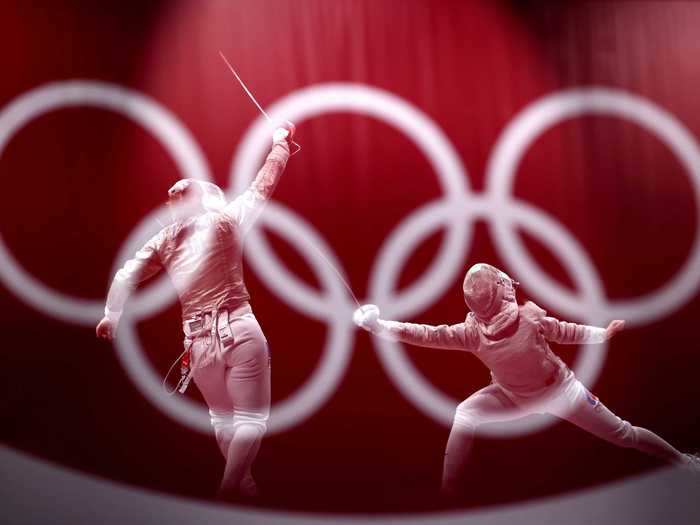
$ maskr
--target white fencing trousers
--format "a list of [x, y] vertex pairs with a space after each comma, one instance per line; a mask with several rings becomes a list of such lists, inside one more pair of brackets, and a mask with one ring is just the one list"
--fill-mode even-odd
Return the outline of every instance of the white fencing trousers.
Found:
[[[270, 366], [267, 342], [257, 321], [251, 312], [240, 316], [231, 318], [229, 324], [234, 340], [233, 346], [222, 352], [217, 339], [213, 359], [211, 355], [211, 342], [206, 336], [195, 338], [192, 347], [193, 378], [208, 405], [218, 445], [226, 463], [221, 487], [222, 491], [248, 493], [256, 489], [251, 473], [251, 466], [257, 454], [265, 431], [270, 408]], [[197, 366], [205, 353], [207, 357], [205, 366]]]
[[552, 386], [545, 396], [535, 399], [534, 403], [545, 403], [535, 405], [494, 383], [474, 393], [457, 407], [445, 454], [443, 473], [443, 491], [453, 494], [463, 478], [476, 429], [481, 424], [511, 420], [535, 413], [548, 413], [570, 422], [595, 436], [624, 448], [635, 448], [672, 464], [683, 465], [687, 463], [687, 458], [664, 440], [649, 430], [634, 426], [614, 414], [591, 393], [569, 372], [562, 383]]

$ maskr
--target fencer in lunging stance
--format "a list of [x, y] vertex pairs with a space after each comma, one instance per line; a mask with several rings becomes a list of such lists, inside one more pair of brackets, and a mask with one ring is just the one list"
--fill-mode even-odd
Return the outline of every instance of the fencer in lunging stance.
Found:
[[634, 426], [614, 414], [578, 380], [569, 368], [549, 347], [548, 341], [563, 344], [598, 343], [611, 338], [625, 326], [623, 321], [612, 321], [606, 329], [560, 321], [548, 315], [532, 301], [518, 306], [515, 291], [516, 283], [507, 274], [488, 264], [476, 264], [469, 269], [463, 283], [464, 299], [470, 310], [463, 323], [437, 326], [381, 320], [376, 305], [366, 305], [355, 311], [354, 320], [359, 326], [379, 336], [418, 346], [467, 351], [472, 352], [490, 369], [492, 382], [458, 405], [446, 448], [443, 467], [442, 490], [446, 495], [456, 495], [463, 480], [476, 428], [481, 424], [509, 420], [535, 413], [549, 413], [568, 421], [598, 437], [622, 447], [634, 448], [670, 463], [689, 467], [696, 472], [700, 467], [697, 456], [680, 452], [660, 437], [646, 429]]
[[265, 433], [270, 404], [270, 374], [267, 342], [249, 304], [249, 295], [244, 283], [242, 263], [242, 238], [270, 197], [287, 163], [295, 129], [290, 122], [274, 131], [272, 148], [263, 166], [248, 189], [228, 205], [220, 188], [214, 184], [193, 179], [180, 180], [168, 190], [168, 201], [174, 213], [174, 222], [161, 230], [117, 272], [108, 294], [104, 317], [96, 328], [97, 336], [110, 340], [115, 336], [122, 309], [128, 296], [139, 283], [165, 269], [173, 281], [181, 303], [185, 341], [180, 388], [183, 392], [191, 376], [201, 392], [208, 406], [217, 442], [226, 462], [219, 492], [220, 497], [256, 496], [257, 488], [250, 469]]

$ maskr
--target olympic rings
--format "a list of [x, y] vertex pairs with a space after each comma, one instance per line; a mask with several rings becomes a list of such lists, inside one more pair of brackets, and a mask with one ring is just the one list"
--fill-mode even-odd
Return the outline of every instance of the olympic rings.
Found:
[[[273, 404], [268, 429], [269, 434], [281, 432], [299, 424], [314, 413], [332, 395], [348, 363], [354, 337], [354, 328], [348, 313], [332, 319], [326, 348], [319, 364], [306, 384], [289, 398]], [[205, 433], [212, 433], [208, 410], [184, 397], [170, 397], [161, 389], [161, 380], [140, 349], [140, 344], [134, 329], [134, 320], [139, 314], [130, 309], [125, 311], [120, 322], [119, 338], [115, 339], [121, 362], [132, 379], [150, 401], [167, 415], [193, 429]], [[266, 207], [266, 225], [279, 234], [286, 234], [291, 243], [301, 238], [305, 243], [323, 242], [294, 216], [274, 206]], [[349, 312], [343, 301], [345, 292], [332, 270], [314, 251], [303, 255], [320, 278], [320, 282], [331, 291], [330, 302], [339, 311]], [[263, 272], [261, 276], [263, 280], [274, 288], [274, 277]]]
[[[0, 155], [15, 132], [33, 119], [47, 112], [66, 107], [92, 106], [111, 110], [133, 120], [155, 136], [172, 156], [180, 171], [190, 177], [208, 179], [209, 175], [205, 160], [197, 144], [186, 129], [175, 116], [152, 99], [129, 89], [101, 82], [75, 80], [51, 83], [32, 90], [14, 99], [0, 112]], [[85, 325], [93, 325], [103, 316], [104, 302], [74, 298], [51, 289], [26, 272], [12, 255], [0, 238], [0, 278], [16, 296], [48, 316], [57, 318], [67, 322]]]
[[[401, 319], [423, 312], [448, 289], [463, 270], [475, 219], [489, 221], [496, 245], [507, 266], [543, 305], [594, 325], [618, 316], [638, 325], [666, 316], [693, 297], [700, 283], [700, 224], [697, 229], [691, 254], [678, 275], [658, 291], [634, 300], [608, 301], [602, 281], [582, 246], [553, 217], [512, 196], [512, 182], [518, 162], [526, 150], [544, 130], [560, 121], [590, 112], [609, 114], [629, 120], [656, 134], [677, 155], [691, 176], [696, 203], [700, 211], [700, 149], [691, 133], [676, 118], [647, 100], [621, 91], [598, 88], [570, 90], [538, 99], [516, 116], [499, 138], [487, 166], [486, 192], [477, 195], [470, 190], [467, 173], [450, 141], [430, 118], [392, 93], [356, 84], [329, 83], [305, 88], [286, 96], [268, 109], [273, 120], [289, 119], [298, 122], [330, 112], [351, 112], [374, 117], [402, 131], [424, 153], [436, 173], [444, 196], [415, 210], [388, 237], [380, 249], [369, 280], [369, 301], [379, 304], [385, 317]], [[248, 236], [248, 250], [256, 254], [248, 260], [269, 288], [288, 304], [311, 318], [331, 324], [322, 360], [302, 389], [274, 406], [270, 425], [273, 432], [289, 429], [312, 415], [335, 391], [348, 362], [355, 333], [349, 317], [353, 307], [343, 287], [324, 258], [343, 270], [327, 243], [309, 223], [278, 202], [271, 202]], [[14, 100], [0, 114], [0, 154], [13, 133], [33, 117], [55, 108], [88, 104], [117, 111], [136, 121], [162, 141], [185, 176], [209, 179], [208, 167], [197, 145], [179, 122], [155, 102], [133, 92], [103, 83], [75, 81], [44, 85]], [[117, 353], [128, 374], [149, 400], [173, 418], [199, 431], [210, 432], [206, 411], [194, 402], [166, 397], [160, 389], [160, 380], [141, 352], [134, 328], [136, 320], [153, 314], [174, 299], [173, 291], [162, 283], [138, 295], [123, 316]], [[12, 257], [0, 238], [0, 278], [17, 296], [48, 315], [79, 324], [93, 324], [101, 315], [102, 303], [78, 300], [51, 290], [26, 273]], [[403, 395], [426, 415], [449, 426], [456, 403], [425, 380], [395, 342], [373, 338], [377, 354], [388, 375]], [[234, 157], [230, 177], [232, 193], [243, 191], [255, 172], [269, 143], [269, 126], [260, 117], [246, 133]], [[322, 283], [323, 291], [318, 293], [286, 269], [270, 247], [260, 227], [265, 225], [294, 244]], [[402, 266], [419, 243], [439, 228], [448, 229], [438, 254], [421, 277], [399, 293], [395, 289]], [[569, 292], [544, 273], [527, 253], [514, 228], [520, 227], [549, 247], [574, 281], [576, 293]], [[584, 384], [596, 381], [605, 357], [605, 344], [581, 352], [573, 368]], [[148, 216], [126, 240], [117, 258], [117, 266], [153, 233], [153, 222], [165, 212], [161, 208]], [[529, 418], [483, 431], [497, 436], [527, 433], [542, 427], [548, 419]]]
[[[403, 131], [426, 156], [438, 175], [441, 187], [454, 202], [460, 202], [468, 193], [464, 168], [456, 152], [446, 137], [429, 117], [399, 98], [387, 92], [361, 85], [330, 83], [303, 89], [286, 97], [269, 108], [272, 120], [285, 118], [297, 122], [329, 112], [345, 112], [358, 113], [376, 118]], [[267, 123], [261, 117], [246, 134], [235, 156], [231, 171], [231, 185], [235, 195], [245, 189], [254, 175], [269, 141]], [[305, 313], [313, 318], [325, 319], [329, 314], [336, 315], [311, 297], [310, 289], [295, 278], [288, 282], [279, 278], [274, 286], [291, 302], [295, 303]], [[461, 268], [439, 258], [426, 271], [424, 276], [410, 287], [408, 293], [409, 297], [437, 298], [432, 291], [435, 281], [448, 283], [450, 273]], [[264, 266], [268, 274], [289, 275], [281, 264], [276, 264], [267, 243], [263, 241], [254, 227], [249, 236], [249, 240], [256, 240], [255, 259], [250, 262], [259, 270]], [[463, 251], [472, 234], [465, 224], [459, 223], [450, 231], [446, 241], [452, 251]], [[324, 249], [323, 253], [326, 258], [336, 259]], [[307, 227], [312, 227], [302, 219], [298, 219]]]
[[[565, 119], [587, 113], [608, 114], [627, 119], [655, 134], [679, 159], [689, 174], [694, 190], [696, 209], [700, 211], [700, 150], [693, 136], [674, 116], [645, 99], [621, 91], [599, 88], [571, 90], [546, 97], [522, 111], [505, 130], [498, 141], [487, 168], [487, 192], [492, 198], [495, 207], [507, 204], [506, 193], [511, 193], [515, 169], [525, 150], [545, 129]], [[543, 273], [528, 255], [513, 229], [512, 218], [508, 213], [493, 215], [493, 232], [505, 260], [515, 267], [516, 260], [520, 275], [526, 275], [534, 293], [545, 296], [557, 310], [567, 315], [582, 318], [592, 311], [603, 312], [603, 317], [626, 319], [631, 325], [650, 322], [669, 314], [693, 297], [700, 283], [700, 213], [698, 215], [691, 255], [679, 272], [665, 287], [644, 297], [631, 300], [613, 301], [607, 304], [604, 297], [597, 298], [592, 302], [579, 300]]]
[[[656, 133], [679, 157], [692, 176], [697, 207], [700, 211], [700, 152], [691, 134], [671, 115], [645, 100], [620, 91], [593, 88], [584, 90], [574, 90], [546, 97], [522, 111], [506, 129], [498, 141], [487, 168], [487, 191], [482, 197], [465, 196], [463, 213], [456, 210], [451, 200], [445, 200], [442, 207], [417, 209], [386, 241], [379, 253], [372, 280], [370, 301], [381, 306], [390, 319], [396, 317], [392, 308], [399, 302], [390, 295], [401, 269], [401, 264], [422, 239], [443, 223], [450, 227], [459, 221], [483, 218], [490, 222], [498, 250], [515, 275], [542, 301], [571, 316], [597, 326], [612, 318], [628, 319], [633, 323], [652, 320], [677, 307], [695, 295], [700, 279], [700, 224], [697, 229], [691, 258], [670, 285], [646, 298], [607, 304], [601, 280], [582, 246], [549, 215], [506, 195], [511, 192], [515, 167], [525, 150], [544, 129], [562, 119], [587, 112], [608, 113], [629, 119]], [[450, 425], [455, 404], [421, 376], [395, 343], [375, 337], [379, 357], [401, 393], [425, 414], [446, 425]], [[515, 226], [521, 226], [530, 234], [549, 246], [560, 258], [582, 297], [574, 296], [544, 274], [527, 254], [516, 233]], [[600, 374], [607, 348], [605, 343], [597, 347], [584, 347], [573, 368], [580, 380], [592, 385]], [[542, 429], [552, 418], [532, 417], [479, 428], [480, 433], [495, 436], [519, 435]], [[430, 231], [411, 223], [426, 213], [431, 214], [434, 225]], [[407, 314], [412, 314], [427, 305], [417, 302]], [[463, 253], [451, 252], [452, 261], [462, 260]], [[446, 291], [436, 284], [435, 291], [438, 296]], [[389, 297], [388, 309], [382, 300]]]
[[[402, 394], [424, 413], [438, 422], [449, 427], [451, 423], [457, 401], [447, 397], [423, 378], [400, 349], [401, 344], [374, 336], [380, 359]], [[432, 231], [426, 227], [431, 223], [424, 221], [425, 226], [414, 228], [406, 227], [402, 235], [390, 236], [378, 258], [377, 267], [383, 270], [376, 272], [371, 293], [379, 297], [386, 296], [395, 285], [399, 272], [386, 273], [384, 260], [392, 260], [392, 267], [399, 268], [411, 252]], [[447, 203], [430, 204], [415, 212], [415, 216], [429, 215], [438, 227], [441, 222], [450, 225], [456, 221], [481, 217], [490, 219], [492, 204], [485, 200], [475, 201], [471, 210], [465, 206], [461, 216]], [[553, 237], [551, 232], [561, 233], [561, 227], [547, 216], [524, 204], [515, 202], [509, 204], [512, 213], [518, 216], [519, 224], [530, 234], [545, 242]], [[529, 433], [542, 428], [553, 420], [549, 418], [533, 417], [510, 421], [506, 424], [477, 427], [480, 434], [500, 437]], [[605, 358], [606, 342], [596, 347], [589, 347], [582, 351], [573, 369], [582, 380], [591, 383], [595, 380]], [[568, 240], [560, 245], [549, 243], [569, 271], [581, 255], [576, 245]], [[590, 280], [592, 266], [584, 257], [583, 276], [580, 272], [572, 274], [578, 286]], [[589, 316], [585, 320], [592, 324], [601, 324], [600, 316]], [[461, 258], [463, 254], [456, 254], [455, 258]], [[438, 223], [437, 218], [443, 219]], [[407, 220], [406, 225], [412, 224]]]
[[[466, 194], [464, 170], [456, 153], [445, 136], [429, 118], [402, 100], [386, 92], [360, 85], [326, 84], [304, 89], [286, 97], [269, 108], [272, 121], [290, 120], [298, 124], [307, 118], [330, 112], [346, 111], [372, 116], [396, 127], [407, 134], [426, 155], [440, 176], [441, 187], [456, 201]], [[267, 209], [247, 235], [248, 252], [256, 255], [247, 260], [269, 286], [290, 304], [310, 317], [333, 323], [333, 328], [338, 329], [338, 322], [346, 329], [355, 329], [348, 325], [354, 305], [350, 303], [346, 293], [337, 279], [332, 279], [336, 284], [330, 297], [316, 296], [315, 291], [290, 273], [279, 261], [258, 228], [282, 213], [288, 218], [277, 223], [278, 234], [284, 232], [293, 223], [298, 232], [313, 231], [313, 227], [278, 202], [270, 202]], [[267, 122], [260, 118], [246, 134], [234, 158], [231, 173], [231, 186], [236, 194], [244, 190], [254, 175], [269, 144], [269, 130]], [[347, 350], [328, 342], [324, 356], [338, 356], [324, 371], [325, 359], [304, 388], [309, 393], [316, 391], [316, 405], [331, 395], [337, 387], [348, 359]], [[451, 276], [462, 268], [460, 262], [448, 261], [438, 258], [418, 284], [414, 284], [409, 292], [413, 298], [431, 296], [435, 279], [440, 279], [447, 286]], [[342, 271], [342, 267], [324, 243], [319, 240], [309, 242], [309, 238], [287, 231], [287, 239], [295, 242], [301, 237], [304, 241], [299, 247], [314, 246], [312, 253], [318, 252]], [[470, 233], [464, 223], [457, 223], [445, 240], [455, 250], [462, 251]], [[306, 417], [311, 408], [310, 400], [303, 402], [293, 399], [301, 394], [295, 394], [285, 405], [290, 422], [295, 406], [299, 417]], [[326, 263], [314, 268], [316, 274], [330, 271]], [[273, 406], [271, 421], [280, 419]]]

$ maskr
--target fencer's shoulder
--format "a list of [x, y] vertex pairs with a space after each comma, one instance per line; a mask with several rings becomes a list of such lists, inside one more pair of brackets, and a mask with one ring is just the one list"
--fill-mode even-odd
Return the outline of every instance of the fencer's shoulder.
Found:
[[179, 235], [179, 233], [185, 229], [192, 220], [177, 220], [163, 227], [160, 231], [156, 236], [158, 242], [161, 243], [166, 242], [175, 238]]
[[196, 216], [196, 223], [200, 226], [206, 226], [211, 225], [220, 221], [224, 218], [223, 214], [218, 210], [208, 210]]
[[173, 235], [176, 231], [178, 227], [178, 223], [179, 222], [175, 221], [165, 226], [158, 232], [157, 237], [162, 239], [167, 238]]
[[229, 228], [238, 224], [235, 217], [229, 209], [223, 209], [219, 210], [214, 210], [209, 213], [209, 218], [212, 224], [217, 226]]
[[230, 229], [234, 222], [231, 216], [224, 210], [215, 209], [217, 210], [209, 210], [196, 216], [189, 225], [197, 228], [198, 230], [210, 228], [221, 229], [219, 228]]
[[528, 301], [519, 307], [520, 312], [523, 316], [533, 320], [538, 321], [547, 316], [547, 312], [532, 301]]
[[464, 347], [468, 350], [473, 350], [478, 346], [480, 338], [479, 335], [479, 328], [478, 323], [473, 312], [469, 312], [466, 317], [464, 324]]
[[159, 248], [163, 243], [171, 234], [173, 226], [172, 224], [168, 224], [162, 228], [148, 240], [147, 245], [153, 248]]

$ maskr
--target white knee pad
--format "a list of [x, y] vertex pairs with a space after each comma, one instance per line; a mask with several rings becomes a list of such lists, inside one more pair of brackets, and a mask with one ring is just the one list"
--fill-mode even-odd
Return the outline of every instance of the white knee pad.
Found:
[[239, 411], [234, 411], [232, 421], [232, 425], [235, 431], [236, 430], [243, 427], [255, 430], [262, 435], [266, 432], [268, 416], [266, 413]]
[[209, 411], [211, 423], [214, 429], [217, 440], [228, 434], [228, 439], [232, 436], [234, 429], [234, 412], [223, 412], [215, 411], [210, 409]]
[[233, 419], [234, 413], [233, 411], [217, 411], [210, 409], [209, 412], [211, 423], [215, 428], [218, 426], [225, 425], [231, 423]]
[[242, 411], [222, 412], [211, 410], [209, 411], [211, 423], [214, 429], [217, 439], [231, 439], [238, 428], [244, 428], [253, 431], [261, 436], [266, 432], [268, 415], [264, 413]]
[[631, 425], [630, 423], [625, 420], [620, 419], [620, 423], [614, 434], [614, 441], [620, 446], [627, 448], [635, 447], [638, 441], [637, 436], [636, 428]]

